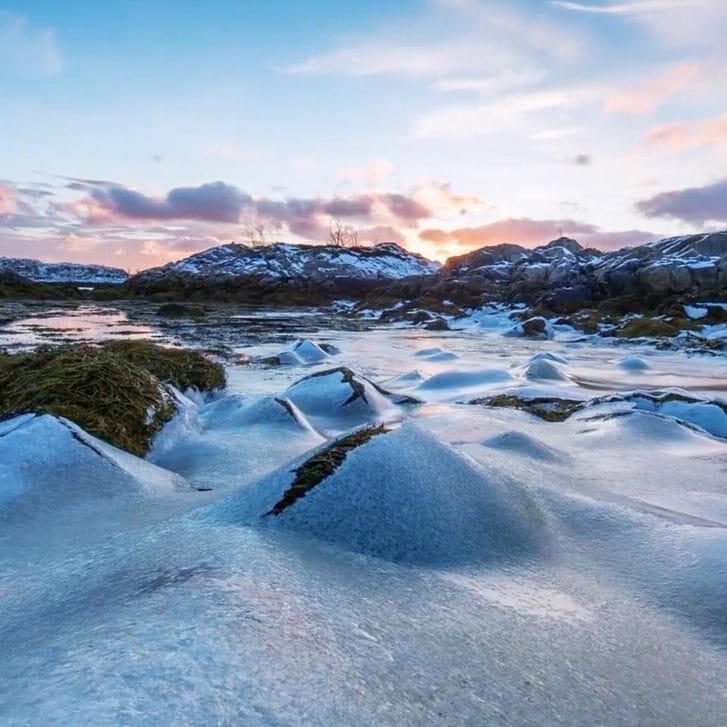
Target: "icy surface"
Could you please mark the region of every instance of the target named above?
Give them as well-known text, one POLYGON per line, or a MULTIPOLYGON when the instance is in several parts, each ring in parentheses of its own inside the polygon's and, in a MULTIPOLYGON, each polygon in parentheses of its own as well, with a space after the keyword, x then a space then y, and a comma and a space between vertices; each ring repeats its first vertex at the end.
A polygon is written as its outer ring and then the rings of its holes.
POLYGON ((369 331, 309 330, 235 349, 248 360, 272 356, 300 341, 331 341, 341 353, 293 366, 228 365, 229 390, 211 401, 179 395, 180 413, 158 436, 147 461, 115 450, 62 420, 26 414, 0 423, 0 725, 303 724, 723 725, 727 704, 727 418, 724 410, 727 373, 724 355, 696 355, 556 333, 554 341, 503 337, 511 324, 495 325, 496 311, 449 332, 378 328, 369 331), (348 453, 339 467, 278 515, 269 515, 310 455, 355 429, 380 422, 390 429, 348 453), (527 411, 461 403, 498 394, 591 402, 563 422, 548 422, 527 411))

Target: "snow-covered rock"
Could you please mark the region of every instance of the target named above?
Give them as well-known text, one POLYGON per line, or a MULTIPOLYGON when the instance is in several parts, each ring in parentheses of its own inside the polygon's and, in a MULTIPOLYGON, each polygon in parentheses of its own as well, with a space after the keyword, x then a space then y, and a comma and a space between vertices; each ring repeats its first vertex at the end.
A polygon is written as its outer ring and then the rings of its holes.
POLYGON ((122 269, 90 264, 64 263, 48 263, 33 259, 27 259, 0 257, 0 271, 7 270, 34 282, 53 283, 85 284, 89 285, 108 284, 118 285, 124 283, 130 276, 122 269))

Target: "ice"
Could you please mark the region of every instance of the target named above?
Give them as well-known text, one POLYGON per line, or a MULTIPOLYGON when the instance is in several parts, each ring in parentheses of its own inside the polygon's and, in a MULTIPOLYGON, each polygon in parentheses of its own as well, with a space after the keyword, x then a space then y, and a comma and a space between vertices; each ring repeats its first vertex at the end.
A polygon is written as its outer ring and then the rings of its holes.
POLYGON ((300 410, 288 399, 273 397, 267 397, 249 402, 237 395, 229 395, 197 408, 196 417, 199 426, 175 429, 172 425, 173 437, 163 431, 153 448, 150 459, 157 464, 182 475, 200 489, 222 491, 235 486, 239 486, 277 468, 281 462, 292 459, 324 441, 323 437, 307 420, 300 410))
POLYGON ((651 366, 642 357, 633 355, 620 357, 616 360, 616 364, 621 368, 627 371, 636 372, 647 370, 651 366))
POLYGON ((485 446, 506 451, 536 460, 559 462, 564 462, 568 457, 566 453, 555 449, 537 438, 518 431, 506 431, 482 441, 485 446))
MULTIPOLYGON (((102 506, 107 499, 163 495, 170 496, 176 491, 189 488, 183 479, 93 437, 68 420, 47 415, 22 415, 4 422, 0 437, 0 527, 44 518, 55 519, 65 510, 83 512, 83 508, 102 506)), ((67 511, 64 517, 72 517, 67 511)))
MULTIPOLYGON (((300 329, 299 341, 331 341, 339 351, 334 365, 325 358, 306 369, 229 364, 229 389, 212 401, 176 394, 180 412, 159 434, 146 461, 116 450, 62 419, 27 414, 0 422, 0 724, 358 724, 677 725, 722 726, 727 708, 727 480, 724 354, 696 355, 611 339, 535 340, 501 335, 514 321, 494 308, 479 322, 446 333, 378 326, 366 331, 300 329), (305 461, 351 431, 383 420, 391 430, 352 450, 334 470, 279 515, 268 515, 305 461), (549 422, 520 409, 460 403, 495 394, 592 402, 564 421, 549 422), (531 379, 524 374, 533 366, 557 369, 563 377, 531 379)), ((284 337, 272 335, 253 354, 280 351, 284 337)))
POLYGON ((327 360, 333 355, 341 352, 334 347, 326 350, 317 343, 308 339, 303 340, 298 340, 287 349, 276 355, 281 365, 291 365, 314 364, 323 362, 327 360))
POLYGON ((398 396, 389 394, 366 379, 347 369, 339 368, 316 373, 295 383, 285 392, 285 396, 305 413, 327 429, 339 429, 349 428, 363 423, 395 419, 401 415, 397 406, 398 396))
POLYGON ((436 400, 445 400, 450 399, 455 400, 468 393, 479 392, 487 389, 493 385, 498 385, 512 380, 512 376, 509 372, 499 369, 452 369, 443 371, 431 376, 416 387, 416 392, 426 394, 429 399, 436 400))
POLYGON ((552 537, 546 518, 528 488, 497 473, 488 472, 408 422, 395 432, 377 436, 351 453, 337 471, 278 515, 267 515, 293 481, 292 473, 287 470, 270 480, 264 480, 212 509, 219 517, 243 524, 286 529, 358 552, 388 560, 426 565, 498 562, 540 557, 549 547, 552 537))
POLYGON ((554 380, 564 380, 566 377, 556 363, 548 359, 535 357, 527 365, 524 372, 525 378, 537 380, 541 379, 554 380))

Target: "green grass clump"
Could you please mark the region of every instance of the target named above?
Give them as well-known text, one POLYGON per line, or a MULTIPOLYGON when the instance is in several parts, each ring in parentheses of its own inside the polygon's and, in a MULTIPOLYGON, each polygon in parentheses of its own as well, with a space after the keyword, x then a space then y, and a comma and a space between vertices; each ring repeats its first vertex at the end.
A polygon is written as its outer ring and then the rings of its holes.
POLYGON ((363 445, 376 436, 384 433, 388 430, 382 425, 378 425, 360 430, 336 441, 307 460, 295 472, 295 479, 282 497, 266 515, 278 515, 336 471, 344 461, 349 452, 363 445))
POLYGON ((197 353, 168 349, 145 342, 117 342, 98 346, 80 345, 41 347, 30 353, 0 356, 0 417, 8 417, 24 412, 44 413, 68 418, 90 433, 120 448, 140 456, 148 452, 152 438, 174 414, 178 407, 163 385, 168 383, 181 388, 193 386, 205 391, 224 385, 224 373, 220 367, 197 353))
POLYGON ((148 341, 123 340, 106 343, 103 347, 112 352, 130 364, 142 367, 163 383, 171 385, 180 390, 195 388, 201 391, 211 391, 225 387, 225 374, 222 365, 209 359, 197 351, 163 347, 148 341))

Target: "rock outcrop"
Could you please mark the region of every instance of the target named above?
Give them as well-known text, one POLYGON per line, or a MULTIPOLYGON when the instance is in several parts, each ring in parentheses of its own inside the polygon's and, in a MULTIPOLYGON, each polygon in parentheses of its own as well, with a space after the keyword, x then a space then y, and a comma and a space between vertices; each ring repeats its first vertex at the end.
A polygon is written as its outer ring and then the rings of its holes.
MULTIPOLYGON (((724 300, 727 296, 727 232, 712 233, 670 238, 657 242, 605 253, 583 247, 573 239, 561 237, 543 246, 531 249, 509 244, 483 248, 448 260, 437 274, 426 279, 405 281, 378 292, 379 300, 374 302, 409 300, 417 308, 427 308, 430 303, 447 300, 465 306, 475 307, 490 302, 523 303, 554 312, 567 313, 607 303, 628 310, 635 308, 653 309, 680 302, 724 300)), ((407 308, 399 310, 406 315, 407 308)))

